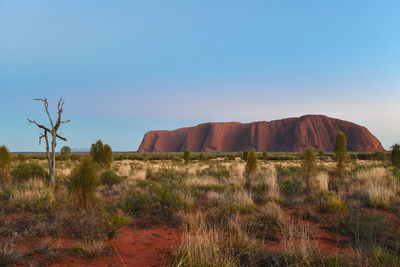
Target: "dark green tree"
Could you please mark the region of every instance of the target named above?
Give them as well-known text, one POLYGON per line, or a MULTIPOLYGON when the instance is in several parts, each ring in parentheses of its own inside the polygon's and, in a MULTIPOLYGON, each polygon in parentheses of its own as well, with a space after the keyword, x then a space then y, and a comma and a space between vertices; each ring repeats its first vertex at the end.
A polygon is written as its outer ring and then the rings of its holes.
POLYGON ((103 144, 101 140, 98 140, 97 142, 91 145, 90 154, 92 161, 100 164, 102 160, 103 144))
POLYGON ((18 154, 17 157, 17 162, 18 160, 21 164, 22 163, 26 161, 26 156, 23 154, 18 154))
POLYGON ((5 145, 1 146, 0 147, 0 182, 5 182, 9 181, 12 158, 11 154, 8 149, 5 145))
POLYGON ((112 150, 110 146, 106 144, 107 145, 103 145, 102 141, 98 140, 96 143, 92 144, 90 152, 90 155, 93 162, 98 163, 101 167, 106 168, 110 168, 112 164, 113 160, 112 150))
POLYGON ((112 167, 111 166, 113 161, 113 155, 111 147, 107 144, 103 146, 102 155, 102 165, 106 168, 108 169, 112 167))
POLYGON ((262 155, 264 161, 266 161, 268 158, 268 154, 265 150, 262 155))
POLYGON ((341 180, 344 176, 345 169, 346 163, 348 157, 347 150, 347 143, 345 134, 343 132, 339 131, 336 137, 335 146, 335 157, 337 164, 337 172, 339 176, 341 180))
POLYGON ((391 162, 393 166, 395 175, 397 176, 399 175, 400 165, 400 144, 397 143, 392 146, 391 147, 391 162))
POLYGON ((88 208, 90 203, 94 200, 94 194, 97 188, 101 184, 98 175, 98 171, 96 167, 97 165, 92 162, 90 158, 85 158, 72 172, 71 176, 69 180, 69 189, 71 193, 75 198, 80 205, 85 208, 88 208))
POLYGON ((189 149, 186 149, 184 152, 184 158, 185 164, 188 164, 189 162, 190 157, 190 153, 189 149))
POLYGON ((243 160, 247 161, 248 156, 249 152, 247 151, 242 151, 241 155, 242 159, 243 160))
POLYGON ((71 148, 67 146, 63 146, 65 147, 62 147, 60 153, 61 153, 61 157, 65 160, 68 160, 70 158, 71 154, 71 148))
POLYGON ((306 182, 306 193, 310 194, 311 190, 311 182, 312 177, 314 177, 316 173, 316 161, 317 157, 316 154, 312 148, 308 148, 304 151, 303 156, 303 166, 304 178, 306 182))
POLYGON ((256 173, 258 164, 258 159, 257 154, 253 148, 248 155, 247 158, 245 169, 246 173, 247 178, 248 177, 253 174, 256 173))

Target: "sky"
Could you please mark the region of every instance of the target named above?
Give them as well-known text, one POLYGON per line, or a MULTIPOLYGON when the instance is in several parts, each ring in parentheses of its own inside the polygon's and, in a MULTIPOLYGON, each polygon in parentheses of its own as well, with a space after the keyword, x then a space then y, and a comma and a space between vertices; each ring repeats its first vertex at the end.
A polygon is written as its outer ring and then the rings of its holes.
POLYGON ((205 122, 228 121, 266 121, 309 114, 321 114, 350 121, 365 126, 388 148, 400 139, 400 1, 339 0, 331 1, 309 0, 221 0, 217 1, 171 0, 120 0, 116 1, 92 0, 0 0, 0 144, 6 144, 11 151, 44 151, 45 147, 38 144, 39 129, 27 122, 27 117, 44 124, 48 123, 41 103, 32 99, 48 97, 51 112, 55 114, 57 101, 61 96, 65 101, 64 119, 71 119, 70 123, 62 125, 60 131, 69 141, 58 141, 58 149, 65 145, 75 148, 87 148, 98 139, 111 145, 114 151, 136 151, 144 135, 148 130, 173 129, 205 122))

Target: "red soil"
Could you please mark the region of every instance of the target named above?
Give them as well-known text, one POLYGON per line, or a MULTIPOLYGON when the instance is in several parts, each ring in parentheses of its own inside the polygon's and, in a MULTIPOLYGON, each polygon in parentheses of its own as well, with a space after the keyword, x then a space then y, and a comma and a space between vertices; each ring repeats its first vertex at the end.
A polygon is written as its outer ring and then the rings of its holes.
MULTIPOLYGON (((169 252, 173 245, 176 245, 177 237, 177 233, 176 229, 165 226, 156 226, 149 228, 141 228, 139 229, 128 225, 118 236, 117 240, 108 242, 113 251, 112 256, 98 257, 94 259, 79 258, 70 256, 62 259, 62 263, 54 264, 50 266, 135 266, 139 267, 144 266, 162 266, 166 265, 168 259, 167 257, 169 252)), ((69 239, 63 239, 61 243, 61 249, 70 250, 76 241, 69 239)))
POLYGON ((238 151, 255 149, 257 151, 301 151, 308 147, 312 147, 318 151, 330 151, 334 150, 334 146, 336 134, 340 131, 344 132, 347 138, 348 150, 353 151, 380 151, 384 150, 380 142, 367 128, 350 122, 332 118, 321 115, 308 115, 297 118, 290 118, 268 122, 264 121, 248 123, 243 124, 238 122, 214 123, 206 123, 198 125, 194 127, 182 128, 171 131, 151 131, 146 133, 139 148, 138 152, 181 152, 188 148, 191 151, 238 151))

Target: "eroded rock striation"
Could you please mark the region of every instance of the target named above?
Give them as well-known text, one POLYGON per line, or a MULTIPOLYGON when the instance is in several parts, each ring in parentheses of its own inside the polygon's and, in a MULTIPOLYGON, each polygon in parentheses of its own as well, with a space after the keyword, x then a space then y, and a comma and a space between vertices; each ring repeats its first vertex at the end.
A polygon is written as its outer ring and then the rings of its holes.
POLYGON ((347 138, 347 146, 349 151, 380 151, 384 150, 380 141, 366 128, 348 121, 332 118, 322 115, 308 115, 297 118, 289 118, 271 121, 262 121, 249 123, 229 122, 213 122, 200 124, 196 126, 177 129, 170 131, 165 130, 155 131, 150 131, 146 133, 138 150, 140 152, 182 152, 187 148, 191 151, 215 152, 228 151, 238 151, 255 149, 257 151, 288 151, 292 152, 301 151, 308 147, 312 147, 317 151, 330 151, 334 150, 335 137, 338 131, 344 132, 347 138))

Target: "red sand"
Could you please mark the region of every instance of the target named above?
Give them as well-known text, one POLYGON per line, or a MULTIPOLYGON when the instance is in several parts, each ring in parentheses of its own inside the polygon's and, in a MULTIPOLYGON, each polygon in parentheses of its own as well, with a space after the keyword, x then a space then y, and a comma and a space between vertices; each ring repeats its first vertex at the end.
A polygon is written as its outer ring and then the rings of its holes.
MULTIPOLYGON (((119 234, 116 240, 107 242, 112 250, 112 256, 98 257, 94 259, 83 258, 75 257, 70 254, 68 256, 62 257, 62 262, 49 265, 50 266, 122 266, 134 266, 138 267, 155 266, 165 266, 168 262, 168 254, 172 247, 172 246, 176 245, 177 237, 177 230, 166 226, 156 226, 149 228, 142 228, 138 229, 131 226, 128 226, 119 234)), ((63 237, 60 241, 60 249, 69 253, 73 245, 77 243, 77 241, 63 237)))

